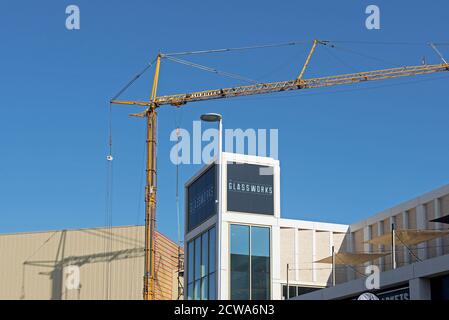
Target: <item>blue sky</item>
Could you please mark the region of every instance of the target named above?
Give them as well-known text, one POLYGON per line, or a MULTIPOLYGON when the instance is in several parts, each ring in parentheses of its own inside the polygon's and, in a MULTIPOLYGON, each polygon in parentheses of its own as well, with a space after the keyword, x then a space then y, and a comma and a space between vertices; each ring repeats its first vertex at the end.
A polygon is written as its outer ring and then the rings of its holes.
MULTIPOLYGON (((1 1, 0 8, 0 78, 1 92, 0 117, 0 233, 11 232, 104 226, 105 212, 108 99, 160 51, 164 52, 233 47, 318 38, 344 42, 335 50, 318 47, 305 77, 326 75, 420 63, 424 55, 429 63, 438 63, 438 57, 424 42, 448 42, 447 1, 225 1, 48 1, 19 1, 1 1), (81 30, 68 32, 65 27, 65 7, 70 4, 77 4, 81 11, 81 30), (365 7, 370 4, 379 5, 381 12, 381 30, 365 29, 365 7), (408 42, 402 45, 364 44, 359 42, 408 42)), ((159 115, 158 207, 158 229, 176 239, 175 167, 169 160, 169 134, 178 125, 191 130, 193 121, 206 111, 223 113, 225 128, 279 128, 279 158, 281 162, 281 208, 283 217, 347 223, 356 221, 449 182, 448 158, 449 114, 446 97, 449 75, 443 74, 326 89, 191 104, 177 110, 170 107, 160 108, 159 115)), ((144 121, 127 116, 140 108, 117 106, 113 110, 113 140, 114 160, 113 225, 143 223, 144 121)), ((308 51, 308 45, 204 56, 192 56, 190 60, 264 81, 291 79, 297 75, 308 51)), ((211 75, 164 60, 161 71, 160 94, 241 84, 237 81, 211 75)), ((149 99, 152 71, 139 80, 122 98, 149 99)), ((190 165, 180 167, 182 184, 200 167, 190 165)), ((449 46, 441 46, 440 50, 449 57, 449 46)))

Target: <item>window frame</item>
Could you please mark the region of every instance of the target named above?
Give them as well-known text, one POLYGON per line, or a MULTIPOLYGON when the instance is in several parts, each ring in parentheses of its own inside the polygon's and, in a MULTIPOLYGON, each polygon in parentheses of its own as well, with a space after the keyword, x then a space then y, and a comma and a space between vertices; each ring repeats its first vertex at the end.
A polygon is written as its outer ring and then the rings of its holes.
POLYGON ((269 264, 270 268, 269 275, 269 286, 270 284, 269 292, 270 290, 268 300, 273 300, 273 285, 272 281, 273 269, 273 252, 272 245, 273 241, 272 226, 270 225, 253 224, 247 223, 242 223, 238 222, 236 223, 229 223, 228 232, 228 246, 229 250, 228 257, 228 298, 231 299, 231 292, 232 288, 231 283, 231 275, 230 277, 231 269, 231 228, 233 225, 242 226, 249 226, 249 265, 250 263, 249 270, 250 270, 249 275, 250 279, 249 284, 249 293, 250 301, 252 298, 252 263, 251 259, 252 253, 251 246, 252 242, 251 229, 253 227, 260 227, 269 229, 269 258, 270 262, 269 264))

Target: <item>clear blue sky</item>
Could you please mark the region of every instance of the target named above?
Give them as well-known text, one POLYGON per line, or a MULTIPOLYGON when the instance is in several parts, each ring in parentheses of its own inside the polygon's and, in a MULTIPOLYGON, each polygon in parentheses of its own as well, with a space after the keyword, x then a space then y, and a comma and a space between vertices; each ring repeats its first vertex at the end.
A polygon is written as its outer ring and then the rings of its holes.
MULTIPOLYGON (((105 216, 105 207, 108 99, 158 52, 230 47, 318 38, 322 39, 379 42, 448 42, 448 1, 142 1, 8 1, 0 3, 0 81, 1 89, 0 124, 0 232, 10 232, 103 226, 105 216), (71 3, 79 5, 81 12, 81 31, 65 30, 65 7, 71 3), (365 29, 365 7, 373 2, 381 8, 381 30, 365 29)), ((346 223, 353 222, 448 183, 449 136, 447 94, 449 74, 428 76, 327 89, 192 104, 178 110, 168 107, 159 111, 158 214, 158 229, 176 239, 175 167, 169 160, 169 135, 178 123, 189 130, 202 112, 218 112, 223 114, 225 128, 279 128, 279 156, 281 163, 281 205, 283 217, 346 223)), ((145 122, 127 115, 140 109, 117 106, 113 111, 114 167, 113 224, 118 225, 143 223, 142 184, 145 122)), ((306 76, 325 75, 409 64, 419 64, 424 55, 430 63, 438 63, 436 55, 425 45, 373 45, 344 43, 341 50, 318 48, 306 76), (379 58, 374 60, 348 50, 379 58)), ((239 53, 189 57, 194 61, 264 81, 290 79, 296 76, 305 58, 307 45, 239 53)), ((227 86, 240 83, 164 61, 161 72, 160 94, 165 94, 197 89, 227 86)), ((146 74, 123 98, 148 99, 152 73, 146 74)), ((180 171, 182 184, 197 170, 199 166, 183 166, 180 171)), ((441 46, 441 51, 449 57, 449 46, 441 46)))

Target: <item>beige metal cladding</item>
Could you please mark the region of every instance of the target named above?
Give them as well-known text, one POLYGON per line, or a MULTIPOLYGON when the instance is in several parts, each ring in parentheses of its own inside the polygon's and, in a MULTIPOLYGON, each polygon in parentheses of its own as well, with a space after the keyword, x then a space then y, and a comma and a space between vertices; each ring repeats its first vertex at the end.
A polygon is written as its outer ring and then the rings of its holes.
MULTIPOLYGON (((124 226, 126 227, 100 228, 9 234, 0 235, 0 299, 54 299, 58 300, 85 299, 142 299, 144 251, 144 226, 124 226), (79 271, 79 282, 75 279, 79 271)), ((178 286, 173 283, 177 269, 177 244, 157 232, 156 237, 157 256, 156 261, 156 299, 170 299, 178 294, 171 291, 178 286)))
MULTIPOLYGON (((281 238, 280 245, 281 249, 280 260, 281 271, 280 274, 283 281, 287 280, 287 264, 289 264, 289 280, 291 284, 299 284, 307 286, 325 286, 329 284, 331 280, 331 266, 328 264, 318 264, 313 262, 331 254, 331 246, 334 245, 336 252, 340 251, 345 244, 346 233, 335 232, 326 230, 301 229, 289 228, 281 228, 281 238)), ((346 274, 339 269, 336 275, 337 281, 343 282, 346 278, 346 274)))
MULTIPOLYGON (((420 196, 383 211, 365 220, 352 224, 350 227, 354 241, 354 252, 364 252, 364 228, 371 228, 371 238, 387 234, 391 234, 391 224, 394 223, 397 230, 410 229, 430 230, 439 229, 447 229, 446 225, 431 222, 434 218, 445 216, 449 214, 449 185, 446 185, 420 196), (380 234, 376 231, 380 228, 380 234)), ((439 256, 449 253, 449 236, 443 236, 436 239, 423 242, 416 245, 411 245, 403 246, 397 239, 395 249, 397 267, 401 267, 410 263, 439 256)), ((384 272, 392 269, 392 255, 387 255, 382 259, 374 261, 375 264, 383 263, 382 268, 384 272)), ((391 245, 386 245, 382 246, 373 246, 373 250, 387 252, 391 252, 391 245)), ((356 277, 361 277, 365 267, 361 266, 356 269, 360 272, 356 277)))

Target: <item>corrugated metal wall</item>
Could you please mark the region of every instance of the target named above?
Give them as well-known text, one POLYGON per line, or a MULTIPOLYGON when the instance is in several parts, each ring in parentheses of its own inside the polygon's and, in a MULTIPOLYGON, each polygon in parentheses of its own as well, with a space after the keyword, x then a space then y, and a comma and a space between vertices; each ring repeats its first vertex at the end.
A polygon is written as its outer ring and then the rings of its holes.
MULTIPOLYGON (((144 226, 130 226, 128 227, 115 227, 111 229, 99 228, 62 231, 9 234, 0 235, 0 299, 142 299, 142 287, 144 255, 144 226), (76 270, 79 270, 79 289, 73 289, 73 280, 76 275, 76 270)), ((156 239, 157 254, 156 259, 156 299, 177 299, 177 282, 176 278, 178 249, 176 244, 161 234, 157 234, 156 239)))

